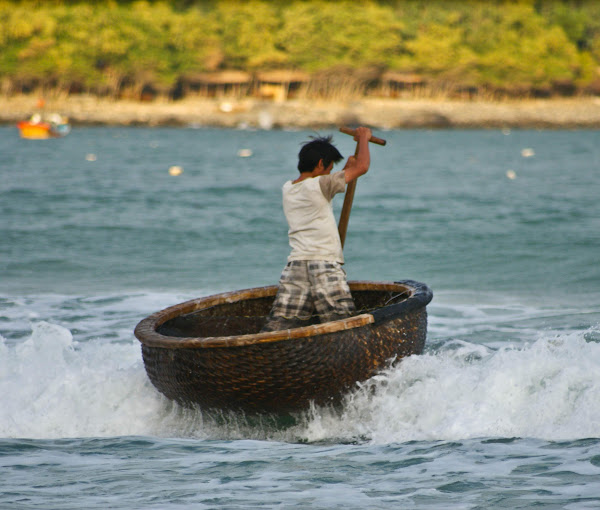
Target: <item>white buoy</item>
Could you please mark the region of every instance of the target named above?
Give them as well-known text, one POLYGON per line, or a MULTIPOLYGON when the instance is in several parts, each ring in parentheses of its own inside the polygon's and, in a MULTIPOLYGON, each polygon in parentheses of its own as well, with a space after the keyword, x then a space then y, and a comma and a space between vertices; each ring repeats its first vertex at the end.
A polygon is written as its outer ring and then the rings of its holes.
POLYGON ((507 178, 513 180, 516 178, 516 173, 514 170, 510 169, 506 171, 506 174, 507 178))
POLYGON ((521 152, 522 157, 528 158, 529 157, 533 157, 535 154, 534 150, 531 148, 523 148, 521 152))
POLYGON ((171 176, 178 176, 182 174, 183 172, 183 170, 181 166, 173 165, 175 166, 171 166, 168 171, 171 176))
POLYGON ((247 148, 245 149, 240 149, 237 154, 240 157, 249 157, 253 155, 253 151, 251 149, 247 149, 247 148))
POLYGON ((97 160, 97 156, 95 154, 91 153, 88 154, 87 153, 85 159, 90 162, 93 162, 97 160))

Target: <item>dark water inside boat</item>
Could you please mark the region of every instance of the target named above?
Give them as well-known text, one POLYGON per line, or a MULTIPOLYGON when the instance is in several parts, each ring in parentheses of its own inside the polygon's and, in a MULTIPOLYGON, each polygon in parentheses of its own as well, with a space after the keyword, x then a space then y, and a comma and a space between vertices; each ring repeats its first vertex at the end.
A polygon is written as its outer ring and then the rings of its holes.
MULTIPOLYGON (((387 147, 372 147, 372 170, 359 181, 345 247, 348 278, 366 280, 413 279, 427 283, 433 290, 426 353, 409 359, 352 391, 340 409, 314 408, 291 423, 182 409, 161 397, 148 382, 132 328, 145 315, 185 300, 214 293, 275 283, 288 255, 286 228, 279 201, 282 181, 295 175, 296 154, 311 132, 155 128, 77 128, 62 140, 22 141, 14 127, 0 127, 0 508, 367 508, 596 508, 600 503, 600 137, 599 131, 393 131, 376 134, 388 140, 387 147), (168 173, 172 165, 184 169, 180 176, 168 173)), ((353 154, 353 142, 343 134, 334 134, 343 154, 353 154)))

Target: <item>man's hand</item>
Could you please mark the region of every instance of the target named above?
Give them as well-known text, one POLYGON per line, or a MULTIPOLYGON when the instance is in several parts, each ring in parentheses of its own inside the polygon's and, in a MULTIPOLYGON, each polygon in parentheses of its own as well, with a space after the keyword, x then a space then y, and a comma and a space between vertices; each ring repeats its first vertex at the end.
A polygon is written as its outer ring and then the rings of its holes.
POLYGON ((372 132, 370 128, 361 126, 356 129, 356 134, 355 132, 354 140, 358 142, 361 138, 364 139, 366 138, 367 142, 372 136, 372 132))

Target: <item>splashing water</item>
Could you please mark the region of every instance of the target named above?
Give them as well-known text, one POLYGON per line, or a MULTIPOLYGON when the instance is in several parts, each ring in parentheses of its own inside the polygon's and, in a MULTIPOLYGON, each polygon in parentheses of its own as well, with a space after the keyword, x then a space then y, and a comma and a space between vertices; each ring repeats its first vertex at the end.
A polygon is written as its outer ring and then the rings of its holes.
POLYGON ((424 355, 411 357, 365 382, 347 395, 341 409, 314 408, 298 417, 295 425, 282 427, 275 419, 252 420, 242 416, 217 417, 199 410, 187 410, 167 401, 150 384, 145 374, 138 343, 134 341, 75 341, 69 328, 42 321, 33 324, 31 335, 22 342, 12 344, 4 340, 0 345, 0 392, 3 396, 0 435, 4 437, 46 438, 145 435, 215 438, 266 438, 285 441, 366 441, 376 443, 390 443, 417 440, 448 440, 483 437, 533 437, 553 440, 600 436, 600 383, 595 375, 600 372, 600 347, 597 342, 598 329, 560 334, 547 333, 531 343, 494 348, 459 340, 432 343, 424 355))

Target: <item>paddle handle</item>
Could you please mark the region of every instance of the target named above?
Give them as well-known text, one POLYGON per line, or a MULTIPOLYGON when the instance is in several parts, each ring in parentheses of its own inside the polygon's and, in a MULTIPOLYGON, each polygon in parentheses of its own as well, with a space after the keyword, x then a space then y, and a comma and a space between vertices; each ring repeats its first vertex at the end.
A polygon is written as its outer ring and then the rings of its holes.
MULTIPOLYGON (((374 136, 372 136, 369 140, 369 142, 384 146, 386 145, 387 141, 384 139, 379 138, 374 136)), ((353 136, 355 136, 356 132, 356 130, 351 128, 345 127, 340 127, 339 130, 340 132, 353 136)))
MULTIPOLYGON (((356 187, 357 179, 355 179, 347 185, 343 204, 338 225, 338 231, 340 238, 342 249, 344 247, 347 230, 356 187)), ((358 154, 359 146, 357 141, 355 152, 355 158, 358 154)), ((340 128, 341 132, 344 128, 340 128)), ((345 134, 351 134, 350 132, 345 134)))
MULTIPOLYGON (((348 183, 338 225, 338 231, 340 238, 342 248, 344 247, 348 224, 356 187, 357 179, 356 179, 348 183)), ((346 127, 340 127, 339 131, 348 135, 355 136, 357 130, 346 127)), ((387 143, 384 139, 372 136, 368 141, 383 146, 387 143)), ((358 141, 357 143, 355 153, 355 158, 358 154, 358 141)))
POLYGON ((349 221, 350 213, 355 193, 357 178, 348 184, 347 187, 340 217, 338 227, 338 231, 340 238, 342 250, 344 246, 349 221))

